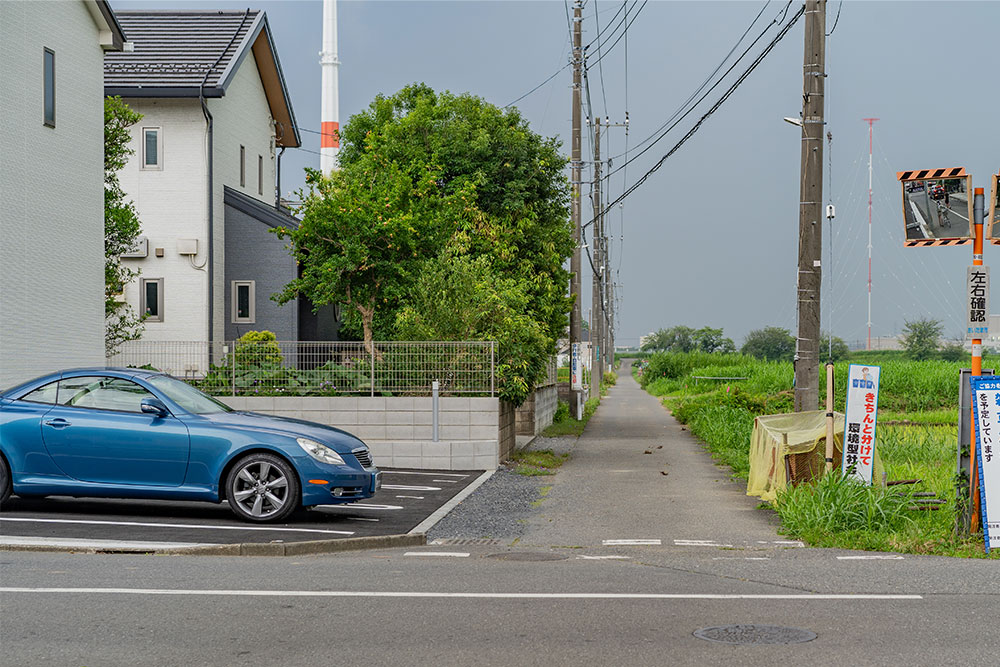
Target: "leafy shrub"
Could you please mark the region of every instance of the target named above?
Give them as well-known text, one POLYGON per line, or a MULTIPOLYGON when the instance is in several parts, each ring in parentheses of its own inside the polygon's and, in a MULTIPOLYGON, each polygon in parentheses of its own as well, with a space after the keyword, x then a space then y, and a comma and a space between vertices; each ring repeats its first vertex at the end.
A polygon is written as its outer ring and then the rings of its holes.
POLYGON ((262 367, 272 365, 281 365, 283 361, 281 348, 274 333, 266 331, 249 331, 236 341, 234 352, 236 367, 262 367))
POLYGON ((570 414, 569 403, 566 401, 558 400, 557 407, 553 417, 553 423, 560 423, 570 419, 570 414))

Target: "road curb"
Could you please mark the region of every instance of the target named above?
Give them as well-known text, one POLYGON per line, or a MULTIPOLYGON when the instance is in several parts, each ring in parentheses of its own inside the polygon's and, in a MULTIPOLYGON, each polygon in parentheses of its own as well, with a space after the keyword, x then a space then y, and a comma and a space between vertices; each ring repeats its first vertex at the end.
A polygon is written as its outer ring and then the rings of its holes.
POLYGON ((427 544, 424 532, 403 534, 282 543, 241 543, 182 548, 115 548, 37 545, 0 545, 0 551, 15 551, 102 554, 145 555, 226 556, 295 556, 334 553, 348 551, 420 546, 427 544))

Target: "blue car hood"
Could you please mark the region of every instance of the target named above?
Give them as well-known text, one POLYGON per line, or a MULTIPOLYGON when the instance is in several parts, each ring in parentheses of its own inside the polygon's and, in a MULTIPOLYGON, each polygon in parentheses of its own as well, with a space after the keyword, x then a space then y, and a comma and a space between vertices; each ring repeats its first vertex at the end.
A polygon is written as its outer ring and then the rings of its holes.
POLYGON ((303 420, 250 412, 235 411, 200 415, 213 423, 217 424, 268 432, 294 437, 305 437, 319 442, 330 447, 339 453, 350 453, 352 449, 365 446, 364 442, 352 434, 334 427, 303 420))

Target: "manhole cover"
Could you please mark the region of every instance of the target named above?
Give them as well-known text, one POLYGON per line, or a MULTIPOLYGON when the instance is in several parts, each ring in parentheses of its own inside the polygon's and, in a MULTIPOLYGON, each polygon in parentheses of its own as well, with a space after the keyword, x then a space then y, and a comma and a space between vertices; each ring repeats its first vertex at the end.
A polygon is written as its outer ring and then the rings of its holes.
POLYGON ((564 560, 569 557, 562 554, 543 552, 509 552, 505 553, 490 554, 486 557, 490 558, 511 561, 526 561, 535 562, 564 560))
POLYGON ((790 644, 806 642, 814 639, 818 636, 810 631, 792 627, 775 626, 767 625, 739 624, 711 627, 696 630, 693 634, 698 638, 719 643, 742 645, 777 644, 790 644))

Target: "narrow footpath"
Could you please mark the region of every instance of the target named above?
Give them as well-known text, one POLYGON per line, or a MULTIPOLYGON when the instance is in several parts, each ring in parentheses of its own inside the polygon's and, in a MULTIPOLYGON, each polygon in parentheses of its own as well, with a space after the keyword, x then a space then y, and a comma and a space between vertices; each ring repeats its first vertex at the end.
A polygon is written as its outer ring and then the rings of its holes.
POLYGON ((776 533, 777 519, 771 512, 756 509, 758 500, 745 495, 745 482, 730 480, 728 468, 717 467, 704 446, 670 415, 657 398, 645 393, 632 377, 628 360, 623 364, 617 385, 611 388, 575 446, 570 460, 557 472, 537 514, 529 519, 527 530, 519 546, 600 546, 607 540, 659 540, 663 546, 692 546, 775 547, 785 539, 776 533))

